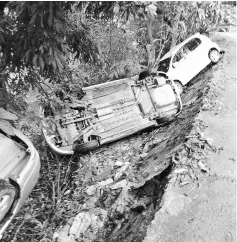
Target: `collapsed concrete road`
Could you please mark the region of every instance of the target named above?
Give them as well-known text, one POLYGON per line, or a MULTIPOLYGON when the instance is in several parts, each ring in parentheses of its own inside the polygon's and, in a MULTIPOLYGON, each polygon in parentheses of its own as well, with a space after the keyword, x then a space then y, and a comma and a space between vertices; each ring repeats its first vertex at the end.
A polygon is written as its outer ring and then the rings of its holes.
POLYGON ((209 142, 216 147, 215 152, 210 151, 207 157, 207 165, 199 176, 198 182, 189 183, 182 186, 175 184, 175 173, 171 175, 171 179, 164 194, 162 202, 162 208, 156 213, 155 218, 149 226, 145 238, 142 242, 188 242, 192 241, 221 242, 226 241, 231 242, 236 241, 236 209, 235 205, 236 199, 236 103, 236 33, 217 33, 213 37, 226 52, 222 63, 214 70, 214 78, 211 79, 211 87, 202 111, 197 117, 206 127, 202 135, 209 138, 209 142))

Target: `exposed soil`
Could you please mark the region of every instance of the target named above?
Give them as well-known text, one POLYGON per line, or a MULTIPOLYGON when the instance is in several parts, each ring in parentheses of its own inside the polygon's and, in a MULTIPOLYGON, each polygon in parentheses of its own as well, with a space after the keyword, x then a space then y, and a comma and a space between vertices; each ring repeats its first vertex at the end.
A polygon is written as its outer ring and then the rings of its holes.
MULTIPOLYGON (((213 76, 212 69, 207 68, 207 69, 191 82, 189 86, 183 94, 183 98, 184 108, 177 120, 169 125, 162 128, 153 136, 153 140, 161 140, 154 148, 149 151, 148 157, 137 172, 141 174, 149 174, 147 177, 148 182, 153 176, 159 182, 163 183, 168 181, 168 176, 169 172, 161 173, 161 176, 155 176, 161 171, 158 169, 164 169, 168 164, 172 164, 172 158, 176 153, 178 151, 183 148, 184 143, 187 141, 187 137, 190 133, 194 125, 198 125, 195 122, 195 118, 201 109, 204 98, 207 94, 209 87, 207 84, 209 80, 213 76)), ((163 186, 158 188, 159 190, 159 196, 152 198, 156 201, 150 204, 138 214, 129 212, 129 218, 125 221, 120 229, 106 237, 106 240, 104 238, 100 239, 97 238, 93 241, 121 241, 131 242, 142 241, 146 233, 147 226, 153 219, 155 214, 161 207, 160 203, 163 195, 163 192, 167 184, 163 184, 163 186)), ((157 189, 152 182, 145 183, 145 186, 154 191, 157 189)), ((137 189, 139 192, 143 187, 137 189)))

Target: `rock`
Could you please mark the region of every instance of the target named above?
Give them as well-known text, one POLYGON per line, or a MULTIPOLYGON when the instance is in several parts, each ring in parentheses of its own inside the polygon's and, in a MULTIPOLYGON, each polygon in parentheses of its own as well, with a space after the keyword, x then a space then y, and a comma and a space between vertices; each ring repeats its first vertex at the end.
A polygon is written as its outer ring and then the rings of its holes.
POLYGON ((90 212, 81 212, 83 213, 79 213, 75 218, 71 227, 69 231, 69 235, 70 234, 74 235, 76 239, 79 239, 81 235, 82 234, 88 229, 92 222, 92 219, 95 219, 88 213, 90 212))
POLYGON ((174 170, 174 174, 186 173, 187 171, 187 169, 183 168, 179 168, 181 169, 176 169, 174 170))
POLYGON ((97 202, 99 198, 95 196, 90 197, 82 206, 82 209, 87 209, 94 208, 96 203, 97 202))
POLYGON ((206 166, 202 163, 203 162, 199 160, 198 165, 201 170, 205 172, 209 171, 208 170, 206 166))
POLYGON ((116 166, 120 167, 123 166, 124 162, 118 161, 116 161, 115 163, 115 167, 116 166))
POLYGON ((100 182, 94 185, 89 186, 86 191, 86 193, 90 196, 94 195, 96 192, 98 187, 99 188, 105 187, 114 182, 112 178, 108 178, 107 180, 103 181, 100 182))
POLYGON ((127 186, 127 184, 128 184, 126 179, 122 180, 110 186, 111 189, 117 189, 122 188, 127 186))
POLYGON ((140 153, 140 158, 144 158, 149 154, 147 153, 142 153, 141 155, 140 153))
POLYGON ((149 142, 147 142, 144 147, 143 149, 143 153, 147 153, 149 150, 149 146, 150 148, 149 142))
POLYGON ((95 194, 96 190, 97 189, 95 185, 91 185, 93 186, 89 186, 86 191, 86 193, 90 196, 94 194, 95 194))
POLYGON ((102 187, 108 186, 110 184, 114 182, 112 178, 108 178, 107 180, 99 182, 97 185, 97 186, 102 187))
POLYGON ((190 179, 189 175, 184 175, 186 176, 183 176, 180 180, 179 186, 181 187, 186 185, 190 183, 190 179))
POLYGON ((60 242, 76 242, 74 235, 71 235, 69 234, 70 226, 68 223, 67 225, 63 227, 61 231, 58 234, 58 232, 56 233, 55 231, 54 236, 55 240, 57 237, 57 241, 60 242))
POLYGON ((125 162, 124 164, 118 171, 115 175, 114 180, 116 181, 120 179, 125 171, 126 171, 130 164, 129 162, 125 162))
POLYGON ((131 198, 130 199, 128 189, 127 187, 123 187, 121 191, 121 192, 116 200, 112 206, 112 210, 113 209, 120 213, 121 214, 125 212, 128 207, 127 208, 128 202, 129 202, 131 198))
POLYGON ((87 237, 88 241, 92 241, 95 237, 94 236, 98 231, 99 229, 103 227, 105 219, 107 215, 107 211, 106 211, 102 209, 98 208, 96 209, 92 209, 88 211, 90 212, 82 212, 78 214, 75 218, 71 227, 69 231, 69 235, 74 235, 75 239, 79 239, 83 236, 84 237, 82 238, 87 237))

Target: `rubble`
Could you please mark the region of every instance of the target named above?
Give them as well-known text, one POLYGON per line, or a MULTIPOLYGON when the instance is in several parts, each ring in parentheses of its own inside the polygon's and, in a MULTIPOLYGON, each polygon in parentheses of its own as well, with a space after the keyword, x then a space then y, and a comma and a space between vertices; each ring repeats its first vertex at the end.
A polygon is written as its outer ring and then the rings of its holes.
POLYGON ((89 186, 86 191, 86 193, 90 196, 94 194, 95 194, 96 190, 97 189, 95 185, 91 186, 89 186))
POLYGON ((127 187, 128 183, 127 180, 123 179, 125 180, 122 180, 112 185, 110 185, 110 188, 113 189, 117 189, 127 187))

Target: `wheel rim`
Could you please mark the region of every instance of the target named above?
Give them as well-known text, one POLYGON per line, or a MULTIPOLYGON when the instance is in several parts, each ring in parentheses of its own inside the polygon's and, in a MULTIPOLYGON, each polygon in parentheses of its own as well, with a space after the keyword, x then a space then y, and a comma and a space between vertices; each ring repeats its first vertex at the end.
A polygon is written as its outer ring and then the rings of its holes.
POLYGON ((212 62, 218 62, 219 58, 220 54, 219 56, 219 51, 215 50, 212 50, 210 54, 210 58, 212 62))
POLYGON ((1 197, 0 200, 0 220, 4 217, 8 210, 10 205, 11 205, 11 200, 12 200, 10 195, 5 195, 1 197))

